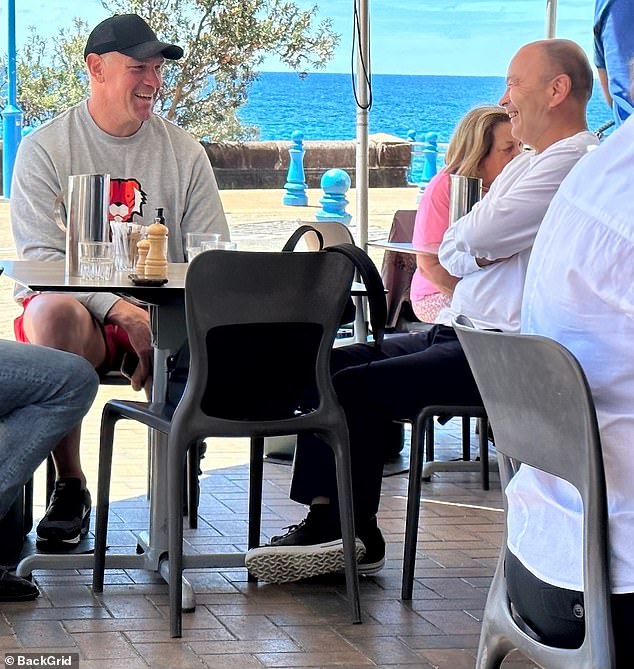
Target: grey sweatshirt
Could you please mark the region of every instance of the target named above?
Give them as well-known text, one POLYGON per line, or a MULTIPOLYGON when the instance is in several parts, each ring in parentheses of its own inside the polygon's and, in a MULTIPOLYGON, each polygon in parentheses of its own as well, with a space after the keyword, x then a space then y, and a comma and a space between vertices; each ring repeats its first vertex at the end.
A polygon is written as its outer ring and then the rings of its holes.
MULTIPOLYGON (((143 224, 152 223, 157 207, 162 207, 168 231, 168 261, 185 262, 185 241, 187 232, 219 232, 224 239, 229 239, 229 231, 212 168, 203 147, 186 132, 155 114, 131 137, 121 138, 108 135, 95 124, 88 111, 87 102, 83 101, 31 133, 22 140, 15 162, 10 203, 12 231, 19 257, 24 259, 63 260, 65 253, 65 234, 54 222, 54 202, 59 193, 67 202, 68 176, 74 174, 107 173, 111 174, 111 194, 110 217, 124 215, 124 219, 143 224)), ((101 323, 118 297, 107 293, 79 294, 74 294, 101 323)), ((22 300, 29 292, 21 288, 16 293, 16 300, 22 300)))

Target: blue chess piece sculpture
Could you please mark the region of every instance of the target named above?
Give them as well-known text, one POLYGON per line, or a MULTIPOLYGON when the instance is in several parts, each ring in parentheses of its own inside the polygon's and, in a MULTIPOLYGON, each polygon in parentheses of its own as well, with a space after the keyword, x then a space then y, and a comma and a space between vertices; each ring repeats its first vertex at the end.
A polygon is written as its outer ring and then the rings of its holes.
POLYGON ((437 174, 437 158, 438 154, 437 147, 437 133, 433 132, 427 132, 425 135, 421 153, 422 153, 424 159, 422 179, 422 185, 427 183, 437 174))
POLYGON ((350 214, 344 210, 348 202, 345 196, 351 184, 351 179, 346 171, 338 168, 334 168, 325 172, 321 179, 321 187, 324 192, 324 196, 319 200, 323 208, 315 213, 315 218, 319 221, 335 221, 348 224, 352 218, 350 214))
POLYGON ((290 160, 287 175, 287 180, 285 186, 286 193, 283 197, 283 204, 290 206, 307 206, 308 200, 306 193, 307 184, 305 182, 305 176, 303 164, 303 160, 305 152, 303 146, 303 133, 297 130, 292 133, 292 144, 289 150, 290 160))

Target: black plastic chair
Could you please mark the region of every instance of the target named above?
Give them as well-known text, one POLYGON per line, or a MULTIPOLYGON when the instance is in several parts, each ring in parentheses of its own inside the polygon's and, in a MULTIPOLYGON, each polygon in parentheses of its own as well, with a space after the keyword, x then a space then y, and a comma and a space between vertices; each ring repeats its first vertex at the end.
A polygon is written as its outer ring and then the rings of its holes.
POLYGON ((537 636, 511 611, 504 572, 506 533, 485 608, 476 665, 478 669, 497 669, 511 650, 517 649, 534 662, 549 669, 613 669, 615 665, 610 603, 607 497, 600 438, 594 404, 586 378, 577 360, 565 347, 545 337, 474 330, 463 316, 454 325, 475 377, 495 434, 503 490, 521 462, 567 481, 577 489, 581 497, 584 511, 583 552, 585 631, 584 643, 577 649, 552 648, 536 640, 537 636))
POLYGON ((464 464, 463 469, 471 470, 476 463, 470 460, 470 418, 474 417, 478 419, 479 435, 480 470, 483 489, 489 490, 488 425, 487 415, 483 406, 433 405, 424 408, 412 422, 409 471, 401 596, 403 600, 412 600, 420 508, 422 481, 429 480, 434 470, 454 470, 464 464), (462 417, 463 460, 447 462, 433 461, 434 420, 437 416, 442 419, 448 416, 462 417), (423 454, 426 450, 426 460, 423 467, 423 454), (429 451, 431 447, 431 461, 429 451))
POLYGON ((361 622, 357 573, 348 436, 345 417, 332 386, 329 368, 330 354, 355 270, 349 258, 337 253, 258 253, 217 251, 202 253, 191 262, 186 276, 185 295, 187 330, 191 354, 190 372, 184 394, 172 416, 166 405, 112 400, 105 405, 102 422, 93 588, 97 593, 103 591, 109 490, 114 424, 121 417, 133 418, 167 434, 170 635, 181 636, 182 623, 183 520, 181 510, 184 461, 189 445, 206 436, 251 436, 248 548, 260 545, 263 444, 266 436, 288 435, 306 431, 319 434, 333 449, 336 463, 347 589, 353 622, 361 622))

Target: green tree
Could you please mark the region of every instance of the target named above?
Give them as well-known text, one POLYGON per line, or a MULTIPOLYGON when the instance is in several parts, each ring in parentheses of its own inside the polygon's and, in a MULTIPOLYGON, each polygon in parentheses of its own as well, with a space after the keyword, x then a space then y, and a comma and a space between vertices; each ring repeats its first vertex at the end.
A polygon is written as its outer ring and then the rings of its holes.
MULTIPOLYGON (((184 48, 185 56, 179 61, 166 63, 163 87, 154 110, 202 139, 247 139, 257 136, 257 129, 240 124, 236 112, 246 103, 250 85, 257 77, 257 70, 267 55, 276 54, 282 63, 299 72, 320 69, 331 59, 341 37, 333 32, 331 19, 317 20, 317 6, 302 11, 294 2, 282 0, 102 0, 103 7, 113 13, 137 13, 145 18, 162 40, 178 44, 184 48)), ((24 113, 25 123, 35 125, 53 116, 87 95, 87 82, 83 60, 83 50, 90 27, 83 20, 75 18, 72 29, 62 29, 53 40, 45 40, 32 28, 28 40, 18 57, 18 101, 24 113)))

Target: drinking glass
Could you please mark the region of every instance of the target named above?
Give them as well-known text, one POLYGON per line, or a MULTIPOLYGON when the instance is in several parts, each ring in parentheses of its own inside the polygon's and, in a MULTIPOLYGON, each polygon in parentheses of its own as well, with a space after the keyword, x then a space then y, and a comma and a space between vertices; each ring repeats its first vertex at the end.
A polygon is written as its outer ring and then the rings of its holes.
POLYGON ((189 262, 197 255, 203 251, 203 247, 202 246, 203 242, 218 242, 220 239, 220 233, 187 233, 186 240, 186 245, 187 261, 189 262))
POLYGON ((93 281, 107 281, 112 278, 114 267, 114 248, 112 242, 79 242, 78 247, 79 265, 80 275, 82 279, 93 281))
POLYGON ((111 221, 110 226, 112 234, 112 240, 114 247, 114 263, 116 271, 125 271, 129 272, 134 270, 138 256, 137 242, 146 237, 146 227, 139 224, 122 221, 111 221))
POLYGON ((217 250, 219 249, 224 250, 237 250, 237 243, 232 241, 211 240, 213 241, 204 241, 202 244, 202 251, 217 250))

